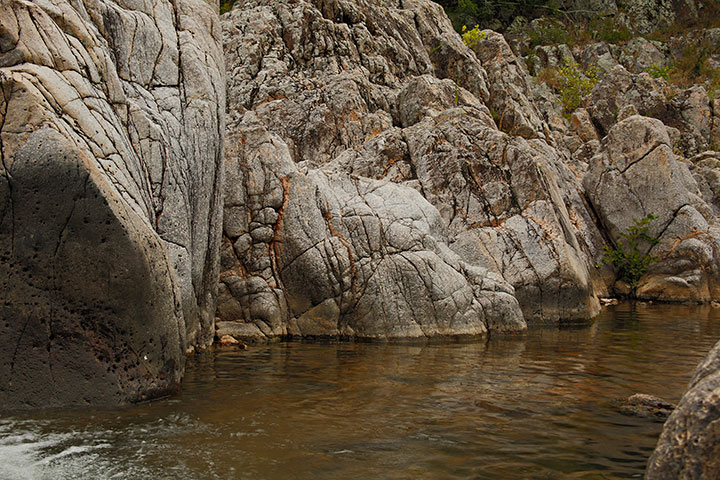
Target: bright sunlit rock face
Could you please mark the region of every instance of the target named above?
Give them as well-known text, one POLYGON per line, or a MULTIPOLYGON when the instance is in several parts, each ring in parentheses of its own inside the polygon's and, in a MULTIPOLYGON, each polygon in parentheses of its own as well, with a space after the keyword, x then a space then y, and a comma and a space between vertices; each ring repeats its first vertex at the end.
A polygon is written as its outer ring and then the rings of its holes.
POLYGON ((580 195, 581 185, 548 135, 550 129, 533 103, 526 72, 500 35, 486 32, 480 58, 462 43, 439 6, 429 1, 391 2, 338 1, 329 3, 263 1, 242 3, 223 17, 228 83, 227 175, 219 311, 221 332, 249 336, 303 335, 303 320, 317 308, 334 313, 324 333, 357 336, 433 336, 522 329, 515 300, 527 322, 554 323, 564 319, 587 319, 597 313, 596 285, 602 276, 589 266, 603 241, 580 195), (489 108, 512 107, 495 121, 489 108), (401 242, 391 227, 406 225, 401 242), (362 199, 371 190, 374 202, 362 199))

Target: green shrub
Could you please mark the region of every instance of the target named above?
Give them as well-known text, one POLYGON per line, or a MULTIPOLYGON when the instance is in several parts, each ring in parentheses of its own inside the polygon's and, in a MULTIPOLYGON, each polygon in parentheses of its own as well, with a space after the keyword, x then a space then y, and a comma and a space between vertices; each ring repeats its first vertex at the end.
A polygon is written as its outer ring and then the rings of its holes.
POLYGON ((478 24, 473 28, 468 30, 466 25, 464 25, 461 30, 462 32, 462 38, 465 45, 472 49, 476 47, 479 43, 479 42, 485 38, 487 34, 486 32, 482 32, 478 24))
POLYGON ((220 3, 220 11, 219 9, 220 14, 223 14, 229 11, 232 7, 235 1, 236 0, 222 0, 220 3))
POLYGON ((560 21, 548 18, 544 18, 537 26, 528 32, 529 38, 529 47, 532 49, 540 45, 563 44, 574 44, 569 28, 560 21))
POLYGON ((565 113, 569 114, 579 106, 583 98, 590 93, 595 85, 599 80, 599 68, 593 65, 583 71, 577 63, 569 59, 565 59, 565 65, 557 69, 558 73, 557 77, 558 87, 558 91, 565 113))
POLYGON ((670 65, 664 66, 654 64, 643 70, 646 72, 653 78, 662 78, 669 82, 670 79, 670 74, 674 66, 670 65))
POLYGON ((627 228, 625 233, 620 234, 624 241, 618 241, 615 247, 604 245, 603 263, 611 264, 618 269, 618 277, 630 285, 634 296, 638 282, 652 264, 656 262, 656 258, 640 250, 640 244, 643 242, 653 245, 658 243, 658 239, 647 234, 651 222, 657 218, 652 213, 640 220, 633 218, 634 225, 627 228))
POLYGON ((518 16, 523 16, 531 19, 546 14, 557 12, 556 0, 518 0, 506 1, 484 0, 436 0, 436 2, 443 6, 457 31, 461 31, 462 25, 479 25, 481 29, 490 28, 494 30, 503 31, 518 16))
POLYGON ((710 81, 707 88, 708 96, 711 100, 720 98, 720 71, 710 81))
POLYGON ((635 37, 635 34, 628 28, 617 23, 613 17, 600 17, 591 21, 584 30, 591 33, 591 38, 596 41, 603 41, 610 44, 616 44, 625 42, 635 37))
POLYGON ((531 74, 535 74, 535 68, 537 64, 538 60, 538 56, 534 52, 530 52, 524 59, 528 70, 531 74))

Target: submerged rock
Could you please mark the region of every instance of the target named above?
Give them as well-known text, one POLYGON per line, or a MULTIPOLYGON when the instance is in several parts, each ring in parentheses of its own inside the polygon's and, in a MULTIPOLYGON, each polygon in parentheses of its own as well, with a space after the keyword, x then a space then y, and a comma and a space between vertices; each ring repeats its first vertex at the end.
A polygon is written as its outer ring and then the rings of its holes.
POLYGON ((655 396, 637 393, 631 396, 626 400, 625 404, 620 406, 620 411, 625 414, 633 416, 664 419, 668 417, 676 407, 673 404, 655 396))
POLYGON ((183 374, 186 344, 207 344, 212 341, 220 226, 220 190, 224 93, 222 63, 216 12, 205 0, 139 2, 120 0, 32 2, 9 0, 0 4, 0 92, 0 288, 3 297, 0 316, 0 409, 136 401, 175 390, 183 374))

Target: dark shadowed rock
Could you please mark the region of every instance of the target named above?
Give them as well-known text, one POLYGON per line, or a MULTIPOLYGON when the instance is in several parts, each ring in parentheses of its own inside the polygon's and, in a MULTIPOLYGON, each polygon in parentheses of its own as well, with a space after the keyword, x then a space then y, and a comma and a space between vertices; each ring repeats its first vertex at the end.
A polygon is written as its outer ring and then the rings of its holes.
POLYGON ((656 448, 649 461, 645 476, 646 480, 689 480, 712 479, 720 477, 720 343, 717 343, 697 368, 687 390, 673 413, 666 422, 656 448))
POLYGON ((220 233, 222 132, 224 96, 223 66, 216 12, 205 0, 140 2, 121 0, 30 2, 11 0, 0 4, 2 50, 0 54, 0 256, 0 277, 3 298, 0 331, 0 408, 10 408, 95 403, 118 403, 139 400, 172 391, 182 377, 186 345, 207 345, 212 340, 220 233))

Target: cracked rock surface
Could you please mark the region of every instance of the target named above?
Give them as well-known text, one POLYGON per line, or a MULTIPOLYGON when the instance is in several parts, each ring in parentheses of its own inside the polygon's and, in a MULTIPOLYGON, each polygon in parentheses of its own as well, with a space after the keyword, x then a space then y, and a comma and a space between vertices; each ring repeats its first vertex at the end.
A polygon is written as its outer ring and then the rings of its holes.
POLYGON ((526 72, 500 35, 488 32, 474 52, 463 44, 439 5, 424 0, 367 2, 362 0, 309 1, 241 0, 222 19, 228 83, 225 214, 217 333, 258 338, 281 335, 419 336, 481 334, 486 330, 520 330, 524 323, 517 311, 518 303, 527 322, 552 323, 570 319, 589 319, 599 310, 596 294, 605 288, 604 273, 593 268, 604 241, 582 195, 581 175, 567 166, 568 156, 556 149, 548 125, 534 104, 526 72))
POLYGON ((0 290, 3 296, 0 318, 0 409, 135 401, 173 391, 182 376, 186 346, 207 344, 212 340, 220 237, 224 76, 219 26, 214 8, 203 0, 46 0, 38 1, 10 0, 0 3, 0 241, 0 290))
POLYGON ((640 245, 644 252, 659 259, 640 280, 637 295, 641 298, 675 301, 709 301, 719 297, 720 251, 720 227, 712 205, 705 200, 716 197, 711 186, 716 170, 711 155, 697 160, 699 166, 689 165, 672 152, 667 127, 658 120, 634 114, 613 126, 603 141, 601 152, 594 157, 585 179, 587 193, 609 235, 617 242, 621 240, 620 234, 633 224, 633 219, 641 219, 650 214, 659 217, 651 223, 648 235, 659 239, 659 243, 640 245), (695 178, 705 181, 703 194, 695 178))
POLYGON ((665 424, 656 448, 649 460, 645 476, 645 480, 690 480, 720 477, 720 341, 713 348, 698 366, 688 387, 676 408, 665 424))
POLYGON ((441 214, 414 189, 385 180, 376 180, 313 169, 303 174, 291 160, 288 145, 270 133, 254 114, 248 113, 229 136, 228 146, 243 146, 229 155, 227 168, 226 209, 237 213, 226 216, 220 293, 218 333, 253 337, 290 335, 376 338, 483 335, 489 330, 516 331, 526 328, 512 287, 487 269, 466 263, 447 246, 442 236, 444 229, 441 214))

